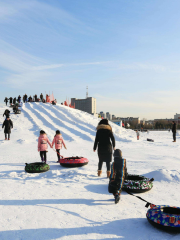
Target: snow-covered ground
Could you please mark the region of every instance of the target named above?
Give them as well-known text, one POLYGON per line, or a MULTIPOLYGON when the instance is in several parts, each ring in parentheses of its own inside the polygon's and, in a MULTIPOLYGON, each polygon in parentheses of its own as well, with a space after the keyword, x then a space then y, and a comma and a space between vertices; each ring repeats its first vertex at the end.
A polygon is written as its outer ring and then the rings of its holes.
MULTIPOLYGON (((179 240, 180 236, 166 233, 152 227, 147 221, 145 203, 134 197, 122 191, 120 203, 115 205, 112 195, 108 193, 108 180, 106 176, 106 169, 104 164, 102 177, 97 177, 97 166, 98 160, 97 153, 92 152, 98 119, 86 113, 59 105, 53 106, 49 104, 33 103, 27 103, 22 106, 22 114, 18 115, 10 114, 14 124, 10 141, 5 141, 2 127, 0 134, 0 229, 0 240, 32 240, 71 239, 126 239, 149 240, 170 239, 179 240), (65 156, 83 156, 89 159, 89 164, 81 168, 67 169, 56 163, 57 159, 56 153, 52 149, 48 148, 48 163, 50 167, 50 171, 39 174, 29 174, 24 171, 25 163, 41 161, 37 149, 37 140, 41 129, 45 130, 51 142, 58 128, 62 133, 68 150, 62 149, 61 154, 65 156)), ((172 133, 166 132, 159 132, 141 133, 139 142, 137 141, 135 132, 131 130, 125 130, 111 123, 116 141, 116 148, 120 148, 123 152, 123 157, 127 159, 128 172, 155 178, 153 190, 139 195, 148 201, 156 204, 180 206, 180 159, 179 155, 180 147, 180 138, 178 134, 176 143, 172 143, 172 133), (146 141, 147 137, 154 139, 154 143, 146 141)), ((1 117, 6 107, 1 105, 0 110, 1 117)), ((0 122, 2 126, 3 116, 0 122)))

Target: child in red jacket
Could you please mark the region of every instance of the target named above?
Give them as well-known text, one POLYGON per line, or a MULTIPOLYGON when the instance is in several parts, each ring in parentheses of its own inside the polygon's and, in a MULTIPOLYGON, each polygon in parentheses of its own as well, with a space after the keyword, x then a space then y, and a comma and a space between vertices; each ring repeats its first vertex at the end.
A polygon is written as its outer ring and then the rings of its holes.
POLYGON ((55 148, 57 153, 58 161, 56 162, 60 162, 60 149, 62 149, 62 144, 66 150, 67 149, 63 139, 62 135, 58 129, 56 132, 56 136, 55 134, 52 144, 52 148, 55 142, 55 148))
POLYGON ((40 155, 42 162, 45 162, 46 164, 47 159, 46 157, 47 147, 48 149, 47 142, 52 149, 52 146, 49 140, 48 139, 47 135, 46 134, 42 129, 40 132, 40 135, 38 139, 38 151, 40 151, 40 155))

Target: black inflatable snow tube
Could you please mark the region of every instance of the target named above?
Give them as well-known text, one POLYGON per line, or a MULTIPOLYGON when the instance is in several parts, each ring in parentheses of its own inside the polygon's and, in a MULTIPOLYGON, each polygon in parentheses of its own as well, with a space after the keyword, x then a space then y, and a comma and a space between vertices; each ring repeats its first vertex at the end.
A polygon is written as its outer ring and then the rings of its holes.
POLYGON ((26 172, 31 173, 39 173, 48 171, 50 168, 50 166, 48 164, 40 162, 36 162, 34 163, 29 163, 31 164, 26 163, 25 170, 26 172))
POLYGON ((154 142, 154 140, 152 139, 147 138, 147 141, 154 142))
POLYGON ((166 205, 159 205, 157 206, 153 205, 148 211, 146 215, 146 216, 148 220, 153 226, 165 231, 169 232, 180 233, 180 208, 178 207, 173 207, 166 205))
POLYGON ((146 192, 152 189, 153 185, 153 183, 151 183, 155 180, 152 178, 150 179, 140 175, 136 175, 128 174, 127 178, 124 180, 123 189, 124 190, 128 192, 129 190, 129 192, 140 193, 146 192))

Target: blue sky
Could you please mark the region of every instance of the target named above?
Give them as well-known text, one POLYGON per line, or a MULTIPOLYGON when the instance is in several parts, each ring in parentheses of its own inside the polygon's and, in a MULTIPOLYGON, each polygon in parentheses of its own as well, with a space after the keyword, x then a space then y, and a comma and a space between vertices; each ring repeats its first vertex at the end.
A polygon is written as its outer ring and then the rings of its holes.
POLYGON ((5 96, 10 97, 26 94, 31 95, 52 91, 59 103, 63 101, 68 97, 85 98, 87 85, 89 89, 89 96, 97 98, 97 111, 107 111, 118 116, 125 117, 131 116, 150 119, 157 118, 173 118, 174 114, 179 112, 180 86, 180 50, 179 45, 180 33, 179 29, 180 21, 179 11, 180 5, 180 0, 112 0, 48 0, 44 1, 22 0, 11 1, 7 0, 0 0, 0 99, 2 103, 5 96))

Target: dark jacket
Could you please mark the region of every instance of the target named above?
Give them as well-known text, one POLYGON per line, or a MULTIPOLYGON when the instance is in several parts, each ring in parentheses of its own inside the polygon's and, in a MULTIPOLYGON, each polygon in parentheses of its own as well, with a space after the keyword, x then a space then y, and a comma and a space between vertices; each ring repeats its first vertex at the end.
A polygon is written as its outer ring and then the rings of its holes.
POLYGON ((3 127, 4 129, 4 133, 11 133, 11 128, 13 128, 13 124, 10 118, 8 121, 7 119, 3 122, 2 129, 3 127), (6 128, 4 128, 4 127, 5 127, 6 128))
POLYGON ((96 136, 94 144, 94 149, 95 151, 98 145, 98 154, 112 154, 112 146, 113 144, 113 149, 115 146, 115 140, 113 134, 112 129, 110 125, 106 125, 103 124, 99 125, 98 124, 96 136), (110 143, 112 142, 112 144, 110 143), (111 139, 111 142, 110 141, 111 139))
POLYGON ((6 97, 4 101, 4 102, 8 102, 8 98, 6 97))
POLYGON ((176 133, 176 124, 175 122, 172 126, 172 132, 176 133))
POLYGON ((13 104, 16 104, 16 98, 13 99, 13 104))
POLYGON ((6 118, 8 114, 9 116, 10 112, 8 109, 6 109, 3 115, 3 118, 5 114, 6 118))
POLYGON ((41 101, 43 98, 43 94, 41 94, 40 97, 41 101))
POLYGON ((114 161, 111 166, 111 172, 109 185, 108 189, 110 193, 112 193, 116 194, 118 192, 120 193, 122 189, 124 181, 127 177, 126 159, 124 159, 120 156, 118 156, 118 153, 119 149, 116 149, 114 153, 117 156, 114 156, 114 161))
POLYGON ((13 98, 11 97, 9 99, 10 101, 10 105, 13 101, 13 98))

